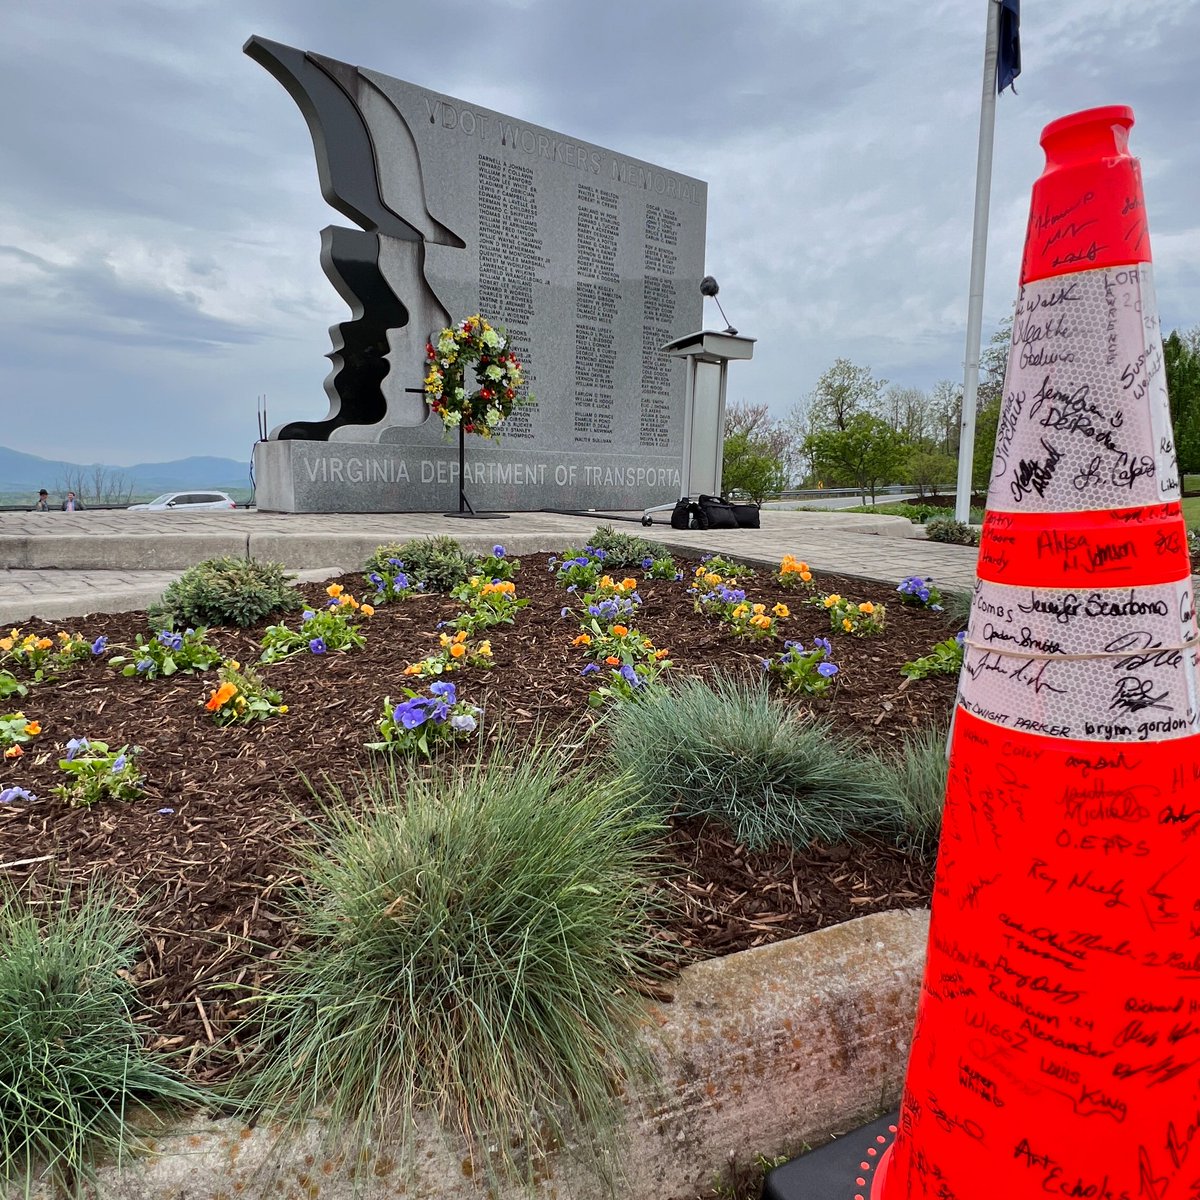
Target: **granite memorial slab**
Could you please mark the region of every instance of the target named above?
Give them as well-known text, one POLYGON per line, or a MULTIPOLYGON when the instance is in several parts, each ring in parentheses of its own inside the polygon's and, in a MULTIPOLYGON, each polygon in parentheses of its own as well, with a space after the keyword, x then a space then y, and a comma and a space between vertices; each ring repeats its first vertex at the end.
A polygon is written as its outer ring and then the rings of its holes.
POLYGON ((477 508, 639 508, 680 494, 685 370, 662 347, 701 326, 707 187, 701 180, 379 73, 252 36, 244 51, 279 79, 300 108, 312 134, 322 195, 358 227, 329 226, 321 234, 321 265, 352 313, 332 329, 326 417, 282 424, 255 447, 257 502, 261 509, 306 512, 439 510, 458 501, 457 442, 430 413, 422 391, 427 342, 436 331, 477 311, 506 330, 523 365, 529 399, 501 427, 498 442, 468 436, 465 485, 477 508))

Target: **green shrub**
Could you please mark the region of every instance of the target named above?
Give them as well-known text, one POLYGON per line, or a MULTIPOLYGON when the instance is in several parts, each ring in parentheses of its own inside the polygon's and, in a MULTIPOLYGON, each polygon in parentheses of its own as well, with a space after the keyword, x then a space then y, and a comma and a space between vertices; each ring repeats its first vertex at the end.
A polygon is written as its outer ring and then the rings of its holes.
POLYGON ((333 1131, 359 1144, 376 1136, 409 1138, 415 1113, 432 1111, 468 1138, 477 1169, 531 1179, 544 1152, 569 1138, 599 1161, 612 1147, 622 1082, 646 1067, 635 1032, 644 1010, 634 982, 648 970, 643 957, 647 896, 658 827, 636 811, 628 779, 569 769, 566 751, 544 746, 534 752, 501 746, 486 763, 364 777, 362 804, 334 790, 314 828, 317 843, 302 851, 301 873, 309 886, 296 902, 302 946, 285 957, 253 1023, 263 1047, 247 1102, 271 1115, 299 1120, 319 1110, 329 1115, 333 1131))
POLYGON ((730 828, 740 843, 755 849, 784 842, 803 847, 815 840, 837 842, 856 832, 887 828, 892 820, 885 792, 880 789, 867 758, 857 756, 833 737, 827 725, 771 700, 765 687, 720 678, 713 687, 694 679, 647 695, 614 710, 607 723, 612 764, 638 780, 643 801, 655 813, 718 819, 730 828))
POLYGON ((251 626, 275 614, 295 610, 302 606, 302 599, 290 584, 296 577, 287 574, 282 564, 227 557, 206 560, 187 570, 167 587, 160 603, 151 608, 151 625, 168 628, 194 626, 251 626))
POLYGON ((403 563, 404 571, 412 585, 421 584, 425 592, 449 592, 471 574, 471 562, 456 539, 445 534, 406 541, 402 543, 389 543, 379 546, 366 561, 363 571, 385 574, 394 568, 394 559, 403 563))
POLYGON ((661 544, 631 533, 614 530, 611 526, 603 525, 596 529, 589 543, 592 548, 605 551, 604 565, 609 568, 641 566, 645 558, 655 559, 666 552, 661 544))
POLYGON ((202 1103, 203 1095, 144 1049, 149 1027, 140 1021, 136 991, 127 974, 135 962, 138 937, 134 918, 118 911, 112 899, 93 889, 76 905, 69 895, 38 909, 12 891, 0 891, 0 1131, 0 1192, 27 1190, 39 1171, 60 1191, 82 1192, 99 1159, 120 1161, 141 1145, 139 1130, 149 1130, 173 1110, 202 1103))
POLYGON ((946 730, 934 727, 922 730, 907 738, 899 757, 894 760, 878 760, 878 770, 893 801, 898 831, 902 839, 923 854, 932 855, 936 850, 940 834, 948 771, 946 730))
POLYGON ((949 517, 936 517, 927 521, 925 525, 927 539, 941 542, 974 546, 979 545, 980 535, 977 529, 949 517))

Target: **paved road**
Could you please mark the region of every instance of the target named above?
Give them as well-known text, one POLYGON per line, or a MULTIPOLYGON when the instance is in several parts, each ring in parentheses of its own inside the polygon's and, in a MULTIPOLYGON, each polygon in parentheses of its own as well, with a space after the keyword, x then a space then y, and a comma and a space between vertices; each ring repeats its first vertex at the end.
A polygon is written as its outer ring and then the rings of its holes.
POLYGON ((635 521, 617 524, 614 514, 513 513, 507 520, 482 521, 459 520, 436 514, 296 515, 239 510, 227 513, 86 512, 73 514, 0 513, 0 623, 16 624, 34 615, 57 619, 147 606, 182 569, 206 558, 226 554, 281 562, 311 580, 358 569, 377 544, 439 533, 455 536, 468 549, 487 549, 501 541, 514 554, 559 550, 586 542, 598 524, 610 523, 695 555, 709 550, 771 565, 790 552, 819 570, 892 582, 914 573, 932 576, 943 589, 968 590, 974 583, 975 551, 923 540, 922 531, 902 518, 858 514, 765 510, 760 530, 677 531, 662 523, 645 530, 635 521))

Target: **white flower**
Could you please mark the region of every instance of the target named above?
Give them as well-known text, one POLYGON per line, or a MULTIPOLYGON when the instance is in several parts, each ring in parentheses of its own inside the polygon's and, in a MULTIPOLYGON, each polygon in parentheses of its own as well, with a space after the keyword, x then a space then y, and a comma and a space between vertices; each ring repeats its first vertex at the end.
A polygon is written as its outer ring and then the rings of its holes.
POLYGON ((471 732, 477 727, 477 723, 474 717, 468 714, 459 714, 451 717, 449 723, 452 728, 460 732, 471 732))
POLYGON ((510 362, 506 366, 506 372, 510 378, 515 378, 520 375, 519 368, 514 363, 510 362))
POLYGON ((462 418, 461 412, 455 411, 446 411, 442 414, 444 423, 448 426, 453 426, 459 424, 462 418))
POLYGON ((465 388, 459 387, 454 389, 454 396, 456 400, 461 401, 465 398, 465 388))
POLYGON ((439 338, 436 348, 439 354, 444 355, 448 354, 455 349, 456 343, 453 335, 449 333, 445 333, 439 338))
POLYGON ((495 365, 491 365, 486 368, 484 373, 487 378, 494 381, 498 381, 503 377, 504 373, 500 367, 495 365))
POLYGON ((490 426, 497 424, 503 419, 499 410, 495 406, 490 406, 486 411, 485 418, 487 425, 490 426))
POLYGON ((490 349, 498 349, 502 344, 502 339, 494 330, 488 329, 482 334, 481 341, 483 345, 490 349))

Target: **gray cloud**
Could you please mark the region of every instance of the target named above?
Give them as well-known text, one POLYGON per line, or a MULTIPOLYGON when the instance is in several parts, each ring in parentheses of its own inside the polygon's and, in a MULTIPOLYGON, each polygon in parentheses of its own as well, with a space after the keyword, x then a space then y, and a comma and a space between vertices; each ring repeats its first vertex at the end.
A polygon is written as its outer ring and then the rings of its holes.
MULTIPOLYGON (((605 5, 528 0, 331 4, 321 0, 50 0, 6 12, 0 77, 0 386, 28 412, 54 413, 53 421, 24 423, 8 439, 30 453, 129 462, 189 452, 245 455, 254 432, 254 397, 269 394, 275 420, 321 414, 329 327, 345 314, 318 264, 318 230, 336 218, 320 199, 309 137, 290 98, 240 50, 252 32, 361 64, 708 180, 708 269, 721 280, 721 300, 735 325, 759 339, 754 361, 734 368, 732 392, 787 410, 838 355, 848 357, 897 382, 922 386, 961 375, 986 0, 930 0, 915 7, 874 0, 841 5, 775 0, 610 0, 605 5)), ((1164 327, 1200 322, 1200 215, 1195 182, 1200 120, 1193 80, 1200 0, 1063 0, 1023 6, 1024 74, 998 104, 986 316, 991 327, 1011 308, 1041 126, 1063 113, 1102 103, 1131 103, 1138 117, 1133 144, 1143 163, 1164 327)))

